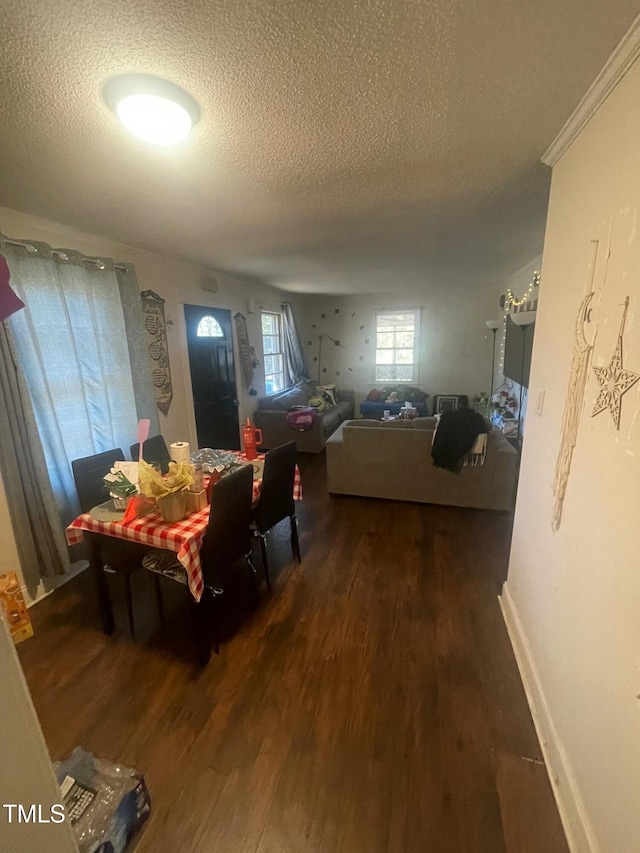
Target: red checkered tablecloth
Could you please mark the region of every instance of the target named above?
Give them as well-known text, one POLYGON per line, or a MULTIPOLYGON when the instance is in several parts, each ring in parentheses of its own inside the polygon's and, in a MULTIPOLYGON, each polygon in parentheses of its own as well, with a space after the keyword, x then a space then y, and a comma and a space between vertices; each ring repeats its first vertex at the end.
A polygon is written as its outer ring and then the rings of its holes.
MULTIPOLYGON (((171 523, 164 522, 158 510, 154 510, 142 518, 138 518, 126 524, 118 521, 107 522, 94 519, 89 513, 85 513, 76 518, 66 529, 66 538, 69 545, 75 545, 82 541, 84 531, 106 535, 154 547, 176 552, 177 558, 186 571, 189 588, 196 601, 200 600, 204 587, 199 551, 202 540, 207 527, 209 515, 209 506, 189 515, 179 522, 171 523)), ((302 500, 302 487, 299 469, 296 465, 293 495, 295 500, 302 500)), ((262 483, 262 479, 253 479, 253 498, 255 504, 259 497, 262 483)), ((244 454, 238 453, 239 458, 245 459, 244 454)), ((265 456, 259 455, 259 460, 265 456)))

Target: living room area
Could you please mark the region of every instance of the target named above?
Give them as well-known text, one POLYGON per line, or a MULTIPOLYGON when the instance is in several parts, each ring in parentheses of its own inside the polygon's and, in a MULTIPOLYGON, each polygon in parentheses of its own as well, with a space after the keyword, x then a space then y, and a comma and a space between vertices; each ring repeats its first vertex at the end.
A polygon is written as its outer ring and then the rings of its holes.
POLYGON ((0 849, 40 853, 110 850, 276 853, 625 853, 640 849, 637 814, 639 586, 636 572, 640 393, 638 187, 640 17, 632 0, 519 7, 512 3, 306 2, 146 0, 132 5, 10 0, 2 6, 0 228, 0 658, 2 743, 0 849))

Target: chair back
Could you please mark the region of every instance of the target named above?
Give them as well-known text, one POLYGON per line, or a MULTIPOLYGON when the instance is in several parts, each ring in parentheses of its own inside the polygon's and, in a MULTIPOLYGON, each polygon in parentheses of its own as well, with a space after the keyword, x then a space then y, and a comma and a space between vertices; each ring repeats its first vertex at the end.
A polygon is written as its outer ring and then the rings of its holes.
POLYGON ((271 450, 266 454, 263 472, 263 478, 260 498, 255 515, 255 520, 258 530, 263 533, 270 529, 281 520, 293 516, 295 511, 293 495, 296 461, 296 443, 292 441, 286 444, 271 450))
POLYGON ((124 452, 118 448, 72 461, 71 465, 79 501, 81 512, 87 512, 95 506, 108 500, 108 492, 103 481, 104 477, 114 465, 116 461, 125 461, 124 452))
POLYGON ((246 555, 251 551, 252 535, 250 529, 252 515, 253 471, 251 465, 246 465, 220 479, 213 487, 208 525, 203 541, 200 552, 204 580, 207 585, 224 588, 224 572, 235 562, 246 555))
MULTIPOLYGON (((149 464, 160 466, 161 473, 166 475, 171 457, 164 438, 162 435, 157 435, 147 439, 143 445, 142 456, 143 460, 149 464)), ((137 462, 139 459, 139 442, 130 446, 131 459, 137 462)))

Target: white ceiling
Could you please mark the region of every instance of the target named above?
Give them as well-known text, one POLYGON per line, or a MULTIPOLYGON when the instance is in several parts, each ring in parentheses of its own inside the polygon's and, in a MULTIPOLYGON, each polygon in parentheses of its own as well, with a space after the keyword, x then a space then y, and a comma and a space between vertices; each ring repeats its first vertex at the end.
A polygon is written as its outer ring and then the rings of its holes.
POLYGON ((541 251, 549 178, 541 156, 640 9, 635 0, 205 0, 4 0, 0 4, 0 203, 135 246, 255 276, 288 289, 313 292, 379 292, 423 286, 436 279, 455 282, 505 277, 541 251), (172 149, 159 149, 130 137, 101 100, 103 80, 124 71, 142 71, 167 77, 189 90, 201 105, 202 117, 189 140, 172 149))

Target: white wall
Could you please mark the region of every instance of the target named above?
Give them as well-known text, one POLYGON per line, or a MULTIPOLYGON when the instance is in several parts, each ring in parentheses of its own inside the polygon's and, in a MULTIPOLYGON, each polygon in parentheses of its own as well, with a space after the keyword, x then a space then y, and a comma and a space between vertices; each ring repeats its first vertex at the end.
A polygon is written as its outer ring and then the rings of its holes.
POLYGON ((356 390, 356 405, 380 382, 374 383, 375 340, 374 311, 388 308, 421 308, 420 363, 418 380, 412 383, 419 386, 432 397, 436 394, 467 394, 471 397, 481 391, 489 392, 491 376, 491 342, 485 320, 500 316, 496 283, 474 283, 453 288, 446 286, 429 286, 420 291, 406 291, 390 286, 390 295, 307 297, 302 307, 303 319, 301 333, 310 361, 312 378, 317 379, 318 362, 313 363, 313 357, 318 355, 318 334, 325 333, 340 341, 344 348, 336 346, 326 338, 322 344, 322 362, 327 371, 321 375, 325 384, 335 381, 339 386, 356 390))
MULTIPOLYGON (((291 296, 269 286, 237 278, 218 272, 212 273, 219 283, 218 293, 205 292, 201 287, 201 279, 205 270, 195 265, 142 251, 5 208, 0 208, 0 231, 9 238, 43 241, 53 246, 76 249, 90 256, 103 256, 135 264, 140 290, 152 289, 166 300, 165 308, 166 318, 174 322, 167 329, 174 397, 168 415, 159 414, 161 430, 168 443, 178 440, 187 440, 197 446, 182 303, 210 306, 230 310, 232 315, 240 311, 247 317, 249 336, 261 362, 260 306, 276 307, 291 296), (256 313, 248 314, 248 302, 252 298, 256 303, 256 313)), ((5 495, 0 481, 0 545, 8 545, 2 548, 2 567, 15 568, 15 543, 6 509, 5 495)), ((239 413, 241 421, 255 409, 257 397, 250 397, 245 389, 236 348, 236 368, 239 397, 239 413)), ((254 386, 260 396, 264 396, 264 375, 262 365, 255 371, 254 386)))
MULTIPOLYGON (((28 809, 31 804, 42 804, 42 817, 49 817, 51 805, 61 803, 62 799, 55 778, 44 739, 13 644, 4 620, 0 616, 0 683, 2 687, 2 699, 0 706, 0 804, 21 804, 28 809)), ((74 853, 77 849, 69 823, 55 824, 33 824, 17 823, 14 808, 12 822, 8 823, 8 810, 0 807, 0 849, 14 853, 74 853)))
POLYGON ((544 254, 531 379, 532 387, 547 390, 542 417, 530 410, 527 420, 509 572, 504 599, 506 613, 551 764, 551 775, 576 850, 627 853, 640 850, 640 818, 638 810, 640 768, 640 382, 623 397, 620 428, 617 432, 608 411, 591 418, 598 385, 591 370, 559 533, 551 530, 553 480, 573 348, 576 314, 588 284, 594 239, 601 242, 595 273, 594 320, 597 334, 592 364, 607 365, 615 348, 625 296, 631 298, 623 345, 623 364, 640 374, 640 236, 637 223, 640 204, 640 64, 635 63, 554 167, 544 254))

